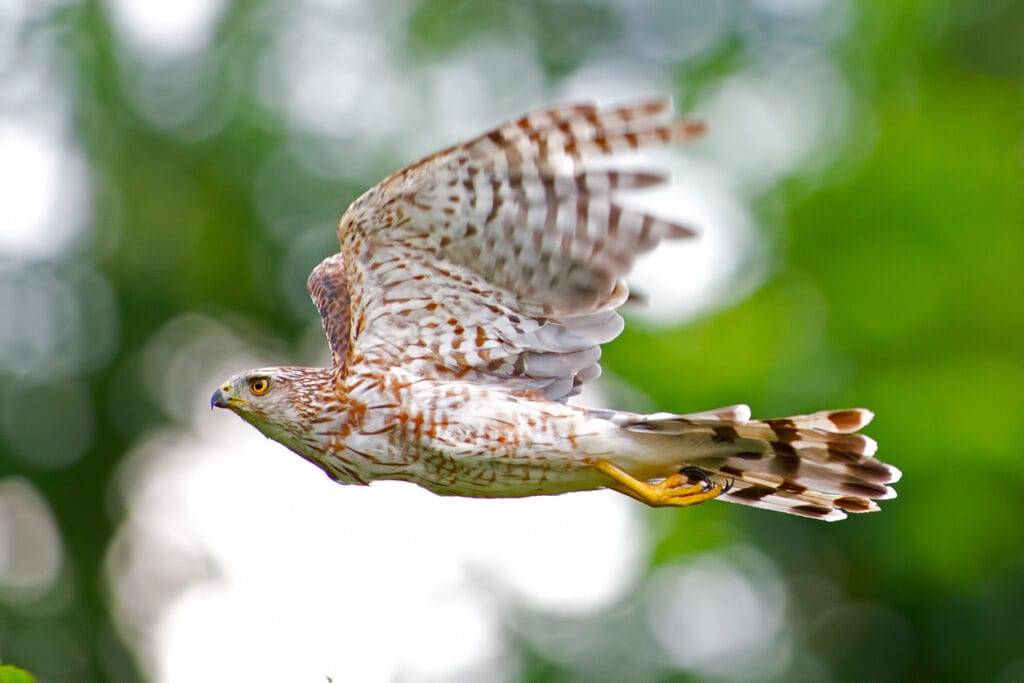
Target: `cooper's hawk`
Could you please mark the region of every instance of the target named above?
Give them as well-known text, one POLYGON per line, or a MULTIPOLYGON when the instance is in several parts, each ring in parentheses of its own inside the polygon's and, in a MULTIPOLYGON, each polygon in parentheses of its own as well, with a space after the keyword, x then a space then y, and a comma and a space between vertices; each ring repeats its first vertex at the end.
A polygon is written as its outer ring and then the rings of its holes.
POLYGON ((900 471, 875 459, 875 441, 857 433, 873 416, 865 409, 836 410, 772 420, 753 421, 745 405, 686 415, 663 413, 649 415, 575 407, 567 400, 599 374, 600 345, 617 337, 624 325, 615 309, 628 298, 624 278, 638 254, 654 249, 661 240, 691 237, 691 229, 619 205, 612 192, 664 182, 663 174, 586 169, 585 158, 687 140, 703 132, 702 124, 669 120, 671 101, 661 100, 605 109, 590 105, 561 106, 535 112, 406 167, 352 203, 338 225, 340 253, 325 259, 311 274, 307 285, 323 321, 334 360, 330 368, 273 367, 232 376, 212 397, 211 405, 229 409, 343 483, 362 484, 386 479, 411 481, 439 494, 481 497, 514 497, 611 488, 653 506, 686 506, 714 498, 828 520, 879 509, 874 500, 894 497, 900 471))

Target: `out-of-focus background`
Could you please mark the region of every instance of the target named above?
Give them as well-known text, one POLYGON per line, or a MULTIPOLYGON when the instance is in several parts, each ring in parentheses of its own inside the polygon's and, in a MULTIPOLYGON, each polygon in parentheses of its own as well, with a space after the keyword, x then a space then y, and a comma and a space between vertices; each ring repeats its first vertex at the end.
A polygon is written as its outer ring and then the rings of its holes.
POLYGON ((777 0, 699 2, 586 0, 472 1, 6 0, 0 4, 0 659, 35 671, 42 681, 663 680, 1024 680, 1024 419, 1024 3, 777 0), (261 364, 325 362, 327 349, 303 284, 311 266, 335 250, 334 225, 348 203, 393 169, 539 105, 576 98, 611 102, 672 93, 680 112, 709 122, 708 136, 685 148, 639 159, 672 169, 674 186, 627 199, 698 226, 702 236, 641 261, 633 282, 650 299, 605 353, 606 375, 587 400, 640 410, 692 411, 746 401, 763 417, 863 404, 878 412, 868 431, 906 476, 882 512, 829 524, 714 503, 693 509, 649 511, 617 494, 593 493, 523 501, 444 500, 405 484, 345 489, 228 414, 209 412, 208 396, 229 374, 261 364))

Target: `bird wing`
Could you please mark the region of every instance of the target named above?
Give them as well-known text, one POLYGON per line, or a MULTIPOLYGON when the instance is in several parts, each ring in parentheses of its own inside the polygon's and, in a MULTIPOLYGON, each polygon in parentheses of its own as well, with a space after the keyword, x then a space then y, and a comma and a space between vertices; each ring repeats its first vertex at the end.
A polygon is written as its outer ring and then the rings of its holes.
POLYGON ((624 323, 615 310, 629 295, 624 280, 637 255, 655 248, 661 240, 693 236, 691 229, 620 205, 613 197, 614 190, 639 188, 665 182, 664 174, 584 168, 585 159, 644 147, 682 142, 702 133, 703 124, 670 120, 671 100, 661 98, 608 109, 588 104, 559 106, 528 114, 464 143, 436 153, 390 176, 354 202, 342 217, 338 230, 341 252, 320 264, 309 278, 309 289, 323 318, 336 365, 406 366, 417 375, 506 382, 526 390, 541 390, 549 398, 562 401, 599 373, 600 345, 619 335, 624 323))
POLYGON ((334 367, 341 368, 346 365, 351 344, 350 307, 350 296, 345 273, 345 266, 343 254, 339 253, 325 259, 312 271, 307 281, 307 288, 320 314, 323 327, 328 339, 334 367))

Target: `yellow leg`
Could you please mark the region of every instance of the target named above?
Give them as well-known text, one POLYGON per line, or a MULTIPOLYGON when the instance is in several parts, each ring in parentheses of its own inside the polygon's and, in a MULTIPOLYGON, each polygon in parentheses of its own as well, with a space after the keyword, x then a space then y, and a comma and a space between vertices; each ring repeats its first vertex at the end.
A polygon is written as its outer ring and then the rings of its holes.
POLYGON ((597 460, 593 466, 617 484, 609 487, 628 495, 652 507, 673 506, 683 507, 698 504, 718 497, 724 490, 712 481, 710 485, 700 482, 691 485, 689 478, 683 474, 674 474, 655 484, 646 483, 633 477, 615 465, 605 460, 597 460))

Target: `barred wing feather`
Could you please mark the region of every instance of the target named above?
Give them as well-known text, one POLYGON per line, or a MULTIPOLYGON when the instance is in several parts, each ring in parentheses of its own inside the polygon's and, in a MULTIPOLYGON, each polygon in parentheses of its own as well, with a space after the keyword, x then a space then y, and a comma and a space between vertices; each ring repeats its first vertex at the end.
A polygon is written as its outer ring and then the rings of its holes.
POLYGON ((529 114, 469 141, 426 158, 389 177, 353 203, 339 224, 340 255, 324 261, 310 277, 310 289, 324 318, 336 365, 351 361, 377 366, 405 365, 421 376, 472 378, 505 382, 561 400, 579 391, 583 382, 599 375, 600 345, 619 335, 624 322, 615 310, 629 294, 623 279, 638 255, 654 248, 662 240, 692 236, 688 228, 618 204, 614 191, 646 187, 666 180, 660 173, 586 169, 586 159, 637 148, 686 141, 703 131, 701 124, 666 120, 671 104, 665 99, 606 109, 590 105, 561 106, 529 114), (323 297, 343 289, 349 293, 351 322, 341 322, 339 312, 323 297))

